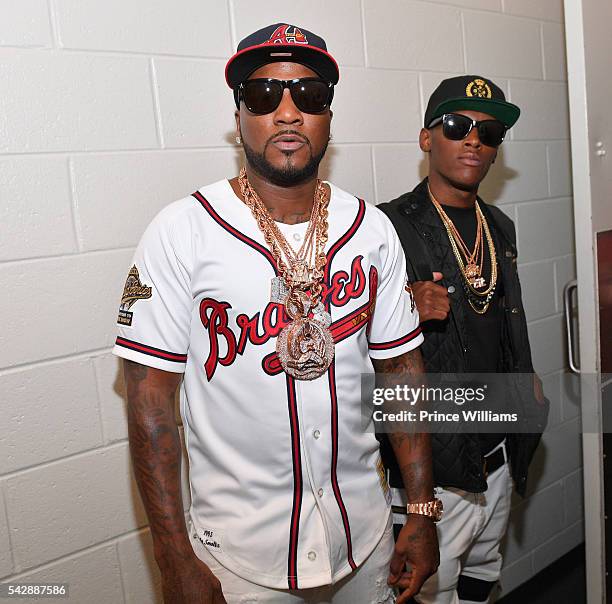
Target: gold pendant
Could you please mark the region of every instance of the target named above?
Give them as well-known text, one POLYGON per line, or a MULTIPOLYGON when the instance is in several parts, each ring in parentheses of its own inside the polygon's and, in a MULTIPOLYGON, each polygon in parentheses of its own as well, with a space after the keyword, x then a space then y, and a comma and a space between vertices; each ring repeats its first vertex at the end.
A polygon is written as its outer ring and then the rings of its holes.
POLYGON ((464 274, 469 283, 476 279, 480 277, 480 272, 478 266, 474 263, 471 262, 466 265, 464 270, 464 274))
POLYGON ((302 285, 310 283, 311 279, 309 267, 304 260, 298 260, 291 264, 289 271, 289 277, 292 282, 297 285, 302 285))
POLYGON ((285 372, 296 379, 303 380, 312 380, 321 376, 329 367, 334 357, 334 343, 331 333, 327 327, 318 321, 307 317, 298 317, 282 330, 277 339, 276 348, 280 362, 285 372))

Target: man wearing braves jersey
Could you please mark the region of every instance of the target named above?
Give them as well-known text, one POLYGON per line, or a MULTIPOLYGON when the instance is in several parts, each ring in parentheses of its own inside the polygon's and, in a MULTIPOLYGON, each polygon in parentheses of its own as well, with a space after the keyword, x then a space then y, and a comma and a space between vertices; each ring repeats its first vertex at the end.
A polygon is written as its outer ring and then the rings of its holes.
MULTIPOLYGON (((519 494, 525 494, 528 467, 546 422, 549 402, 544 398, 539 377, 534 373, 517 269, 517 251, 514 224, 502 211, 483 202, 477 195, 508 129, 519 119, 520 108, 506 101, 503 91, 490 80, 475 74, 444 79, 429 98, 419 145, 429 158, 429 176, 411 192, 379 206, 393 221, 408 257, 408 273, 425 336, 422 352, 428 373, 503 373, 504 388, 496 390, 495 405, 518 416, 522 433, 503 433, 491 422, 478 434, 448 431, 432 434, 435 489, 446 511, 438 528, 441 562, 437 573, 428 580, 415 600, 423 604, 487 603, 501 572, 500 543, 507 529, 513 480, 519 494)), ((390 452, 383 447, 384 458, 391 471, 390 481, 393 491, 397 522, 403 521, 401 478, 390 452)), ((497 383, 490 381, 488 394, 497 383)))
POLYGON ((296 26, 276 23, 245 38, 226 67, 226 78, 236 100, 237 141, 245 147, 246 167, 238 177, 206 186, 163 210, 148 227, 136 251, 119 309, 119 332, 114 352, 125 359, 130 447, 137 480, 149 519, 166 602, 291 602, 379 603, 407 601, 436 569, 438 559, 429 436, 421 434, 392 434, 390 439, 414 508, 393 546, 389 494, 375 436, 362 428, 360 374, 373 372, 405 376, 422 373, 418 317, 405 290, 405 259, 391 223, 380 211, 331 184, 317 181, 317 170, 329 138, 333 89, 339 78, 338 68, 321 38, 296 26), (172 406, 178 385, 189 465, 191 504, 186 527, 180 493, 180 442, 172 406))

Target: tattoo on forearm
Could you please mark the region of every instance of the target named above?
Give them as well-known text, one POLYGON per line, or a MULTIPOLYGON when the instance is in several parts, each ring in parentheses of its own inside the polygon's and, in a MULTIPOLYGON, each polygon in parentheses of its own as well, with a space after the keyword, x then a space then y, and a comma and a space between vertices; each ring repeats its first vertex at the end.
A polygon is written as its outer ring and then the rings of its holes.
POLYGON ((174 382, 159 384, 151 378, 150 369, 136 363, 126 362, 124 366, 128 395, 128 425, 130 449, 135 476, 146 511, 154 538, 167 555, 181 557, 185 554, 177 545, 186 537, 186 531, 182 505, 180 472, 181 464, 181 444, 174 409, 174 382))
MULTIPOLYGON (((432 498, 433 490, 432 461, 430 435, 411 431, 405 426, 406 430, 389 433, 388 437, 398 462, 409 500, 416 501, 424 501, 432 498)), ((381 360, 373 360, 373 364, 379 380, 384 387, 392 387, 405 384, 418 387, 422 384, 425 370, 421 353, 419 349, 415 349, 397 357, 381 360)), ((385 410, 398 411, 396 407, 403 408, 404 402, 385 404, 385 410)))
POLYGON ((131 381, 140 382, 146 378, 149 372, 149 367, 131 361, 125 360, 123 365, 124 367, 124 374, 126 382, 131 381))
POLYGON ((424 365, 420 350, 418 348, 397 357, 386 359, 374 359, 372 360, 376 373, 385 374, 394 374, 398 376, 418 375, 424 373, 424 365))

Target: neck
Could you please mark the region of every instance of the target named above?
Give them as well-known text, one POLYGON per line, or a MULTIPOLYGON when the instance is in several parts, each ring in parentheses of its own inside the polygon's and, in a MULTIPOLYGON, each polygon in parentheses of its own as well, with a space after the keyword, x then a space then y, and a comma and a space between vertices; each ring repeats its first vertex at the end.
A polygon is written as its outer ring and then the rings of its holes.
POLYGON ((267 181, 247 165, 247 175, 250 183, 270 213, 274 220, 288 224, 296 224, 309 221, 317 185, 316 175, 312 178, 295 186, 283 187, 267 181))
POLYGON ((478 186, 473 190, 464 190, 459 188, 452 183, 445 179, 437 173, 431 173, 429 176, 429 186, 433 195, 440 204, 463 208, 469 208, 474 207, 477 197, 478 186))

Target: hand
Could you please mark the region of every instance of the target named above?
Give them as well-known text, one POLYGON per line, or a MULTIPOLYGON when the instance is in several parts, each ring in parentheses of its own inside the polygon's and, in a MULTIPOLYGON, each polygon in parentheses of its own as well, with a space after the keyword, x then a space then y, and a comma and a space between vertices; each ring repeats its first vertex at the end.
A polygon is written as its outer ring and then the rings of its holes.
POLYGON ((180 565, 162 570, 162 590, 165 604, 227 604, 223 595, 221 583, 208 567, 194 554, 186 560, 181 560, 180 565))
POLYGON ((390 572, 387 584, 399 588, 400 592, 395 604, 403 604, 419 592, 425 580, 436 572, 439 564, 439 551, 436 528, 432 519, 423 515, 409 514, 407 520, 398 537, 390 564, 390 572), (406 564, 410 566, 410 570, 406 570, 406 564))
POLYGON ((445 320, 450 312, 450 303, 448 297, 448 292, 446 287, 436 284, 436 282, 441 280, 444 276, 439 272, 433 272, 433 281, 416 281, 411 284, 413 294, 421 322, 432 320, 445 320))

